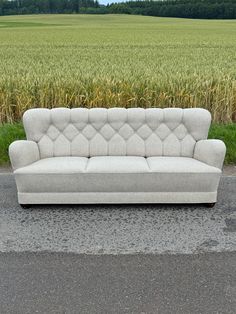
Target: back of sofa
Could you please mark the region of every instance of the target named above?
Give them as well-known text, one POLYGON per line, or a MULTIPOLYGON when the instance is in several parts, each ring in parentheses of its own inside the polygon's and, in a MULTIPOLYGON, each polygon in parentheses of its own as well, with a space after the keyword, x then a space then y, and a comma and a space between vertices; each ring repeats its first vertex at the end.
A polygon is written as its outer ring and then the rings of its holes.
POLYGON ((81 108, 72 109, 64 108, 57 108, 53 109, 31 109, 25 112, 23 119, 24 126, 26 131, 27 139, 34 141, 38 144, 41 158, 57 156, 82 156, 86 157, 106 155, 110 155, 123 156, 128 155, 149 157, 152 156, 179 156, 192 157, 196 141, 207 138, 211 117, 210 113, 206 110, 198 108, 187 109, 173 108, 160 109, 156 108, 145 109, 139 108, 110 108, 112 109, 98 108, 89 109, 81 108))

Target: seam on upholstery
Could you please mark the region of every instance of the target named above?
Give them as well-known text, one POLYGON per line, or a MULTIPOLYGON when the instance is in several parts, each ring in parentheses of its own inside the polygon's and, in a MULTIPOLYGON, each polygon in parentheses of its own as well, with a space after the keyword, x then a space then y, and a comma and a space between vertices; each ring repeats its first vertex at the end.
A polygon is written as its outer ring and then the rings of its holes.
MULTIPOLYGON (((180 150, 180 156, 183 156, 183 143, 184 137, 181 141, 180 139, 180 147, 181 145, 180 150)), ((185 126, 185 127, 187 131, 188 134, 188 132, 187 128, 184 124, 183 121, 184 114, 184 110, 182 108, 182 111, 181 124, 185 126)))
POLYGON ((149 171, 152 172, 151 169, 149 161, 147 157, 145 158, 146 160, 146 162, 149 168, 149 171))
MULTIPOLYGON (((164 156, 164 144, 162 139, 160 139, 162 143, 162 152, 161 156, 164 156)), ((165 111, 163 108, 163 119, 162 123, 165 123, 165 111)))
POLYGON ((195 153, 196 146, 199 141, 195 141, 195 143, 193 149, 193 157, 191 158, 197 159, 195 160, 199 160, 194 157, 195 153))
MULTIPOLYGON (((114 130, 110 125, 109 121, 108 120, 108 108, 106 111, 106 119, 105 123, 100 130, 106 125, 108 124, 113 130, 114 130)), ((105 136, 101 135, 104 139, 105 140, 106 140, 106 144, 107 148, 106 147, 107 151, 107 155, 109 155, 109 144, 108 140, 103 137, 105 136)))
MULTIPOLYGON (((89 140, 88 143, 88 158, 91 157, 91 140, 89 140)), ((90 112, 90 110, 88 110, 88 121, 87 125, 91 125, 90 112)), ((85 127, 86 129, 86 125, 81 131, 82 134, 85 127)))
MULTIPOLYGON (((70 141, 70 156, 72 156, 72 141, 70 141)), ((69 125, 72 125, 71 118, 71 109, 70 111, 70 118, 69 125)), ((77 129, 77 128, 76 127, 76 129, 77 129)))
POLYGON ((90 158, 90 157, 88 157, 86 161, 85 169, 84 170, 84 174, 87 170, 88 165, 90 158))
MULTIPOLYGON (((144 146, 145 152, 144 156, 145 158, 147 154, 146 153, 146 140, 144 140, 144 146)), ((144 111, 145 113, 145 124, 143 125, 148 126, 147 123, 146 110, 144 111)))
MULTIPOLYGON (((53 148, 51 149, 53 149, 52 153, 52 157, 55 157, 54 150, 55 152, 55 141, 53 141, 53 146, 52 144, 53 148)), ((50 109, 50 123, 49 128, 51 124, 52 125, 54 126, 54 123, 52 121, 52 112, 50 109)))
MULTIPOLYGON (((128 110, 126 110, 126 114, 125 121, 124 125, 128 124, 128 110)), ((125 154, 127 157, 127 141, 125 141, 125 154)))
POLYGON ((181 140, 180 141, 181 150, 180 148, 181 152, 180 150, 180 156, 183 157, 184 157, 183 154, 183 142, 184 138, 181 140))

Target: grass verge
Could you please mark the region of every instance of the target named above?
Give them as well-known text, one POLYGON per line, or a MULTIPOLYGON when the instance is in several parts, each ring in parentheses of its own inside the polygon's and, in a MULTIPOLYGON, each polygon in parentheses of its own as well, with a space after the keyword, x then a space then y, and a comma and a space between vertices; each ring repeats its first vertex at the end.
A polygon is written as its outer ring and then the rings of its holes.
POLYGON ((22 124, 20 123, 15 123, 13 124, 4 124, 0 125, 0 166, 7 166, 9 163, 8 148, 11 143, 16 140, 25 139, 25 132, 22 124))
POLYGON ((221 139, 225 144, 227 148, 227 150, 225 160, 225 164, 236 164, 236 123, 231 123, 233 124, 212 124, 210 130, 208 138, 213 139, 221 139))
MULTIPOLYGON (((227 151, 225 160, 225 164, 236 164, 236 123, 232 124, 212 124, 209 134, 209 138, 220 139, 224 141, 227 147, 227 151)), ((9 165, 8 148, 10 144, 13 140, 25 139, 25 134, 22 123, 16 123, 12 124, 4 124, 0 125, 0 166, 9 165)))

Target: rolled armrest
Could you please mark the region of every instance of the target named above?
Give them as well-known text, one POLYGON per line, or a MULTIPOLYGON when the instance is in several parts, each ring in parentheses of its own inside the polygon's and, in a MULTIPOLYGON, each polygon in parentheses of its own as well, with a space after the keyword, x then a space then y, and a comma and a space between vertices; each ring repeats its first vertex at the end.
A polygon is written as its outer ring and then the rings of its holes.
POLYGON ((218 167, 216 168, 222 169, 226 151, 226 147, 223 141, 219 140, 210 139, 208 140, 201 140, 197 142, 195 147, 194 154, 194 158, 207 164, 211 166, 218 167))
POLYGON ((14 170, 28 165, 38 160, 39 160, 39 151, 38 146, 35 142, 26 140, 20 140, 12 143, 9 147, 9 154, 12 166, 14 170))

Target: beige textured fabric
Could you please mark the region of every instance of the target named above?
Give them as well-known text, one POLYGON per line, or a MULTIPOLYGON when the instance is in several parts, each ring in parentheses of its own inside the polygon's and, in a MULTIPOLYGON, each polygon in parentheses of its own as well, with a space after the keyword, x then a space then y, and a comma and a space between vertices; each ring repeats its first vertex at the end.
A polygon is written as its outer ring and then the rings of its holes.
POLYGON ((123 156, 180 156, 193 157, 194 148, 196 141, 207 138, 208 130, 210 125, 211 117, 209 112, 203 109, 188 109, 172 108, 162 109, 152 108, 148 109, 136 108, 125 109, 123 108, 113 108, 109 109, 99 108, 89 109, 81 108, 73 109, 62 108, 50 109, 32 109, 25 112, 23 120, 28 140, 35 141, 38 145, 41 158, 60 156, 78 156, 85 157, 106 155, 123 156))
POLYGON ((63 193, 68 192, 74 193, 79 192, 215 192, 218 187, 220 177, 220 173, 159 173, 91 173, 57 174, 53 173, 49 174, 30 174, 16 173, 15 176, 19 193, 20 192, 41 192, 59 192, 63 193))
POLYGON ((105 204, 120 204, 131 203, 135 204, 142 203, 205 203, 211 203, 216 202, 217 198, 217 192, 176 192, 168 193, 164 192, 156 193, 151 192, 129 193, 109 193, 96 193, 90 192, 92 193, 18 193, 18 199, 19 203, 24 204, 105 204))
POLYGON ((22 167, 14 172, 16 174, 58 174, 71 174, 85 172, 88 160, 87 158, 83 157, 55 157, 51 158, 47 158, 36 161, 36 162, 24 167, 22 167))
POLYGON ((23 120, 28 141, 16 141, 10 145, 9 151, 18 190, 19 203, 121 203, 126 202, 189 203, 212 202, 216 201, 217 193, 225 151, 225 146, 220 140, 206 140, 211 120, 210 112, 198 108, 188 109, 172 108, 162 109, 152 108, 148 109, 136 108, 127 109, 121 108, 106 109, 102 108, 87 109, 83 108, 72 109, 64 108, 54 109, 30 109, 24 115, 23 120))
POLYGON ((193 159, 181 157, 172 157, 166 158, 160 157, 150 158, 146 159, 142 157, 118 157, 108 156, 106 157, 94 157, 87 161, 87 158, 73 157, 56 157, 41 160, 35 163, 15 171, 16 180, 19 192, 37 192, 41 193, 46 192, 116 192, 215 192, 217 189, 221 173, 219 169, 207 165, 193 159), (184 167, 186 163, 187 169, 184 167))
POLYGON ((226 152, 226 147, 223 141, 219 140, 202 140, 197 142, 195 147, 194 154, 194 158, 203 162, 209 165, 222 169, 225 156, 226 152))
POLYGON ((30 164, 40 159, 38 146, 35 142, 31 141, 19 140, 14 142, 9 146, 9 154, 11 162, 12 168, 15 170, 30 164))
POLYGON ((150 171, 154 172, 167 173, 221 173, 221 170, 218 168, 210 166, 205 163, 204 163, 192 158, 180 157, 149 157, 148 159, 147 157, 147 162, 150 168, 150 171))
POLYGON ((146 158, 142 157, 130 156, 101 156, 97 157, 91 157, 88 162, 87 169, 86 167, 86 172, 91 173, 136 173, 149 172, 149 167, 146 161, 146 158))

